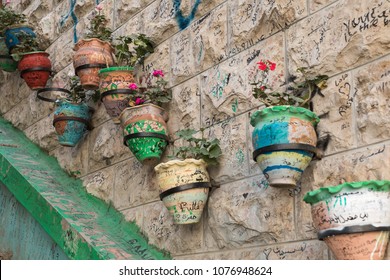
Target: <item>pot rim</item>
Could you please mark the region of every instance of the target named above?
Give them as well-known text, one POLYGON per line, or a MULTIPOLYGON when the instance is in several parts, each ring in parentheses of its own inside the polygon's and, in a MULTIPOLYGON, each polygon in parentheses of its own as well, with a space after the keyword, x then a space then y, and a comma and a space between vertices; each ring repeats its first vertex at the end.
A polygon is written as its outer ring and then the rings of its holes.
POLYGON ((390 181, 386 180, 369 180, 371 181, 348 182, 336 186, 324 187, 306 193, 303 199, 305 202, 312 205, 330 198, 331 197, 343 190, 343 188, 354 188, 352 189, 369 188, 376 191, 390 192, 390 181))
POLYGON ((33 33, 34 31, 34 35, 35 33, 34 29, 31 25, 27 24, 21 23, 20 24, 16 24, 12 25, 9 26, 4 29, 4 35, 6 31, 9 30, 10 30, 23 27, 28 28, 30 28, 33 33))
POLYGON ((118 71, 126 71, 133 72, 134 70, 135 69, 131 66, 114 66, 110 67, 104 68, 100 70, 99 71, 99 75, 103 73, 118 71))
POLYGON ((121 119, 125 113, 126 111, 135 110, 133 109, 149 106, 155 107, 161 110, 165 113, 166 110, 163 108, 159 106, 152 103, 146 103, 139 105, 125 108, 120 114, 118 117, 118 119, 121 119))
POLYGON ((114 53, 114 49, 112 45, 109 41, 104 41, 100 39, 96 38, 89 38, 85 39, 80 39, 75 45, 73 49, 75 51, 77 51, 79 47, 79 44, 83 42, 92 41, 98 41, 102 44, 106 44, 109 45, 111 53, 114 53))
POLYGON ((207 163, 202 159, 189 158, 182 160, 175 159, 164 163, 161 163, 154 167, 155 172, 159 172, 163 170, 164 169, 168 169, 175 165, 182 166, 184 166, 188 164, 193 164, 198 166, 202 166, 205 168, 207 167, 207 163))
POLYGON ((254 127, 255 127, 260 118, 273 113, 287 112, 288 111, 292 113, 298 114, 302 114, 308 118, 309 118, 314 127, 315 126, 319 123, 320 120, 318 116, 313 112, 308 109, 301 107, 286 105, 281 105, 279 106, 275 106, 269 107, 259 110, 258 110, 251 115, 250 124, 254 127))

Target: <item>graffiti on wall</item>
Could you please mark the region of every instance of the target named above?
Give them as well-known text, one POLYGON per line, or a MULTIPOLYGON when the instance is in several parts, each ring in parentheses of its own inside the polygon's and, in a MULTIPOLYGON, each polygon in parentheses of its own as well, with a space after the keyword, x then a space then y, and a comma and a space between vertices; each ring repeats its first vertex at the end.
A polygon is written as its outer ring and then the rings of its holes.
POLYGON ((181 10, 181 0, 173 0, 173 5, 175 13, 175 17, 180 29, 182 30, 189 26, 189 25, 192 21, 194 18, 198 8, 201 2, 201 0, 196 0, 188 16, 184 16, 182 11, 181 10))
MULTIPOLYGON (((74 42, 75 44, 78 40, 77 35, 76 28, 78 21, 78 19, 75 13, 75 7, 77 0, 69 0, 70 2, 70 7, 68 13, 63 16, 62 17, 60 21, 60 26, 63 27, 68 19, 70 17, 73 21, 73 26, 74 42)), ((100 0, 96 0, 98 1, 100 0)))

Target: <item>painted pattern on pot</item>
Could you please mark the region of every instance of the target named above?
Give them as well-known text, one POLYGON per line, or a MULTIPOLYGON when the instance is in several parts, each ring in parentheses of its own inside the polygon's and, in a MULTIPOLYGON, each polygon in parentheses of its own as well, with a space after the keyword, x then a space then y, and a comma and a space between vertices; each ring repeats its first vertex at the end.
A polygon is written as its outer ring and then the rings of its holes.
POLYGON ((338 259, 380 259, 384 257, 385 251, 389 237, 390 223, 390 181, 365 181, 361 182, 346 183, 333 187, 321 188, 308 193, 304 196, 304 201, 311 204, 311 210, 314 224, 318 232, 319 239, 323 239, 331 249, 338 259))
POLYGON ((12 58, 9 54, 8 48, 6 46, 4 37, 0 37, 0 69, 5 71, 8 72, 12 72, 16 71, 18 63, 12 58))
POLYGON ((133 75, 133 67, 109 67, 99 71, 100 82, 99 87, 102 101, 105 107, 108 114, 112 119, 116 123, 120 123, 119 116, 125 108, 129 107, 128 103, 128 99, 129 95, 133 94, 129 87, 130 84, 135 83, 135 79, 133 75))
POLYGON ((75 69, 76 75, 80 76, 80 81, 82 85, 85 89, 92 89, 90 90, 98 89, 100 80, 99 75, 99 70, 103 68, 113 66, 114 64, 114 58, 113 56, 114 50, 110 43, 94 38, 81 40, 75 45, 74 49, 75 53, 73 57, 73 65, 75 69))
POLYGON ((89 107, 85 104, 75 104, 67 102, 60 102, 58 107, 54 113, 54 119, 53 124, 55 128, 59 143, 64 146, 75 146, 83 136, 88 129, 88 125, 87 125, 90 121, 90 114, 89 107), (58 117, 75 117, 83 120, 59 120, 58 117))
MULTIPOLYGON (((191 186, 191 184, 203 184, 203 186, 209 186, 210 180, 206 167, 207 167, 206 163, 202 160, 190 159, 184 160, 173 160, 166 163, 162 163, 156 166, 155 169, 157 176, 157 181, 159 186, 160 194, 173 189, 179 187, 191 186)), ((207 202, 209 191, 209 187, 198 187, 196 188, 190 188, 186 190, 172 193, 162 198, 164 204, 173 218, 175 224, 190 224, 199 222, 201 218, 204 208, 207 202)))
POLYGON ((140 106, 130 107, 124 110, 120 116, 121 125, 123 129, 123 133, 125 138, 125 142, 134 155, 140 162, 144 162, 148 160, 159 160, 167 145, 167 134, 167 115, 164 109, 158 106, 151 104, 145 104, 140 106), (141 136, 126 140, 127 135, 134 136, 140 133, 153 133, 146 137, 141 136), (154 134, 158 135, 155 137, 152 135, 154 134))
MULTIPOLYGON (((268 146, 280 144, 301 144, 308 145, 315 149, 317 141, 315 127, 320 119, 312 112, 304 108, 289 106, 274 106, 258 111, 252 114, 250 123, 254 128, 252 136, 252 140, 254 151, 268 146)), ((310 163, 313 156, 313 152, 299 148, 288 149, 262 152, 257 155, 255 159, 271 186, 278 187, 295 187, 303 172, 310 163)))
POLYGON ((13 53, 13 48, 20 43, 18 36, 19 33, 24 32, 33 36, 34 37, 36 37, 36 35, 32 28, 28 26, 20 25, 18 26, 12 26, 7 28, 4 33, 5 41, 6 45, 8 49, 11 54, 13 53))
POLYGON ((18 64, 18 69, 21 73, 21 77, 23 78, 30 89, 34 90, 38 89, 45 88, 51 73, 51 62, 49 58, 49 54, 45 52, 33 52, 24 54, 22 58, 18 64), (41 68, 41 70, 34 70, 34 68, 41 68))

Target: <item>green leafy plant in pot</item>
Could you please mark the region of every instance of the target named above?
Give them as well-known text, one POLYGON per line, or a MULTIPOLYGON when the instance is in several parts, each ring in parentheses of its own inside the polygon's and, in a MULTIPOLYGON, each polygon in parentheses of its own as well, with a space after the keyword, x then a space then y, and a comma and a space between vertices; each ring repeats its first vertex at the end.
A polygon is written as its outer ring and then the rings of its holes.
POLYGON ((51 74, 52 65, 47 52, 43 51, 41 46, 42 42, 37 37, 23 31, 22 31, 17 34, 19 43, 13 48, 14 52, 12 55, 14 59, 18 61, 18 69, 20 72, 20 76, 24 79, 26 83, 30 88, 34 90, 44 88, 51 74))
POLYGON ((134 90, 129 87, 136 82, 134 75, 134 67, 137 65, 142 65, 146 56, 147 56, 154 51, 153 43, 143 34, 135 34, 130 36, 121 36, 115 40, 113 44, 115 51, 117 66, 105 68, 99 71, 100 82, 99 87, 101 94, 101 99, 105 107, 108 114, 115 123, 120 123, 119 116, 124 109, 129 106, 128 101, 134 93, 134 90))
POLYGON ((130 107, 123 110, 119 117, 123 131, 124 137, 124 143, 141 163, 155 164, 161 157, 168 143, 167 128, 168 115, 162 105, 168 102, 172 99, 172 93, 171 89, 167 88, 167 81, 163 79, 164 74, 162 70, 155 70, 153 73, 153 81, 150 81, 146 87, 139 87, 134 83, 129 85, 131 93, 125 101, 130 107))
POLYGON ((321 94, 321 90, 326 87, 326 80, 329 78, 325 75, 309 76, 306 68, 299 68, 298 73, 302 74, 301 80, 294 76, 290 77, 285 90, 281 91, 275 90, 269 85, 270 73, 275 70, 276 64, 268 60, 259 60, 258 65, 260 80, 251 83, 253 87, 253 96, 262 102, 267 108, 259 110, 252 114, 250 122, 254 129, 252 136, 253 147, 254 149, 253 156, 254 160, 258 163, 263 173, 268 180, 270 185, 276 187, 281 187, 294 188, 300 178, 303 171, 309 164, 313 156, 317 151, 316 147, 317 139, 315 128, 319 121, 319 119, 313 112, 308 109, 311 100, 315 94, 321 94))
POLYGON ((58 106, 54 113, 53 125, 55 128, 59 143, 64 146, 68 146, 72 147, 76 145, 83 136, 87 130, 91 130, 90 118, 91 120, 91 110, 87 104, 87 100, 91 99, 94 101, 98 101, 99 94, 97 91, 89 90, 85 90, 81 84, 80 79, 76 76, 70 78, 70 88, 68 92, 68 97, 60 99, 56 101, 57 106, 58 106))
POLYGON ((208 139, 204 136, 204 132, 202 129, 200 139, 193 135, 197 132, 191 129, 177 131, 176 136, 180 137, 180 141, 184 141, 188 145, 182 145, 174 149, 174 155, 170 158, 175 158, 165 163, 161 163, 155 167, 160 193, 160 198, 169 211, 172 215, 175 224, 190 224, 199 222, 204 208, 206 204, 211 186, 209 174, 207 170, 207 166, 218 165, 218 160, 222 153, 218 139, 208 139))

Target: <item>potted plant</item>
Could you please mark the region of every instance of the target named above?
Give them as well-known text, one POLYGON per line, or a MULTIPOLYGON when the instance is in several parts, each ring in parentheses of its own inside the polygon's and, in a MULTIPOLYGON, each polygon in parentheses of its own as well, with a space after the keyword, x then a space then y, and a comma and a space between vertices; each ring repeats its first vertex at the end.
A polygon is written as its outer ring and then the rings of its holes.
POLYGON ((7 72, 12 72, 16 71, 18 63, 13 59, 11 55, 9 55, 9 51, 5 43, 4 36, 3 38, 1 34, 0 37, 0 69, 1 69, 7 72))
POLYGON ((307 203, 311 205, 311 211, 314 225, 318 232, 318 238, 326 243, 337 259, 352 260, 363 259, 367 260, 372 259, 383 259, 389 239, 390 225, 390 181, 364 181, 360 182, 344 183, 338 186, 321 188, 309 192, 305 195, 303 200, 307 203))
POLYGON ((110 117, 113 119, 114 123, 120 123, 119 116, 122 111, 128 106, 129 95, 134 94, 133 90, 128 87, 132 84, 136 82, 133 73, 134 66, 138 64, 142 64, 146 56, 154 51, 153 43, 143 34, 137 34, 139 35, 123 36, 119 37, 113 44, 115 51, 117 66, 103 69, 99 71, 100 81, 99 89, 101 93, 101 99, 110 117))
POLYGON ((294 188, 302 173, 309 164, 316 150, 317 138, 315 128, 319 121, 319 119, 309 108, 310 101, 315 94, 320 92, 326 85, 327 76, 323 75, 312 77, 308 76, 305 68, 299 68, 297 71, 303 75, 303 81, 296 82, 297 77, 291 77, 286 90, 281 92, 273 90, 268 84, 270 71, 275 71, 276 64, 268 60, 262 60, 258 62, 260 73, 260 79, 250 84, 254 86, 253 91, 253 96, 265 104, 267 108, 259 110, 252 114, 250 122, 254 129, 252 136, 252 141, 254 149, 253 158, 259 165, 263 173, 271 186, 294 188))
POLYGON ((5 43, 8 49, 9 53, 14 53, 14 47, 19 44, 19 40, 18 33, 22 32, 35 36, 33 29, 29 26, 25 24, 26 22, 26 18, 24 14, 18 13, 4 6, 0 8, 0 29, 1 37, 5 36, 4 37, 5 43))
POLYGON ((213 139, 209 140, 204 137, 204 131, 201 129, 201 138, 194 137, 196 131, 191 129, 178 131, 176 135, 189 144, 174 149, 174 155, 170 158, 175 158, 165 163, 161 163, 154 168, 156 172, 158 185, 159 185, 160 197, 164 204, 172 215, 175 224, 190 224, 199 222, 208 198, 209 190, 211 187, 210 178, 206 167, 218 164, 218 160, 222 153, 218 139, 213 139))
POLYGON ((114 65, 114 50, 111 44, 111 37, 112 31, 107 27, 108 21, 105 16, 101 14, 102 6, 98 5, 95 11, 92 19, 90 23, 90 27, 86 35, 86 38, 77 42, 74 48, 73 65, 74 66, 76 75, 80 77, 81 83, 85 89, 94 90, 99 87, 99 78, 98 73, 100 69, 112 66, 114 65))
POLYGON ((172 91, 166 87, 167 81, 163 79, 164 75, 163 70, 153 70, 153 80, 145 87, 139 87, 134 83, 129 86, 132 93, 125 101, 130 106, 121 113, 119 117, 124 136, 124 144, 127 146, 140 162, 154 164, 156 160, 159 160, 168 143, 167 126, 168 115, 161 106, 165 103, 169 102, 172 98, 172 91))
POLYGON ((49 58, 49 53, 42 51, 41 47, 37 37, 23 31, 20 31, 17 36, 20 42, 14 47, 14 54, 11 55, 18 61, 18 70, 20 71, 20 75, 25 81, 30 88, 34 90, 44 88, 51 74, 51 62, 49 58))
POLYGON ((54 113, 54 117, 53 124, 60 144, 64 146, 68 146, 72 147, 76 145, 83 136, 87 130, 91 129, 90 119, 91 119, 90 109, 86 103, 88 99, 92 98, 93 100, 97 100, 96 97, 100 95, 95 91, 86 91, 81 84, 80 79, 76 76, 70 78, 70 87, 69 94, 66 98, 60 99, 56 101, 57 106, 58 106, 54 113))

